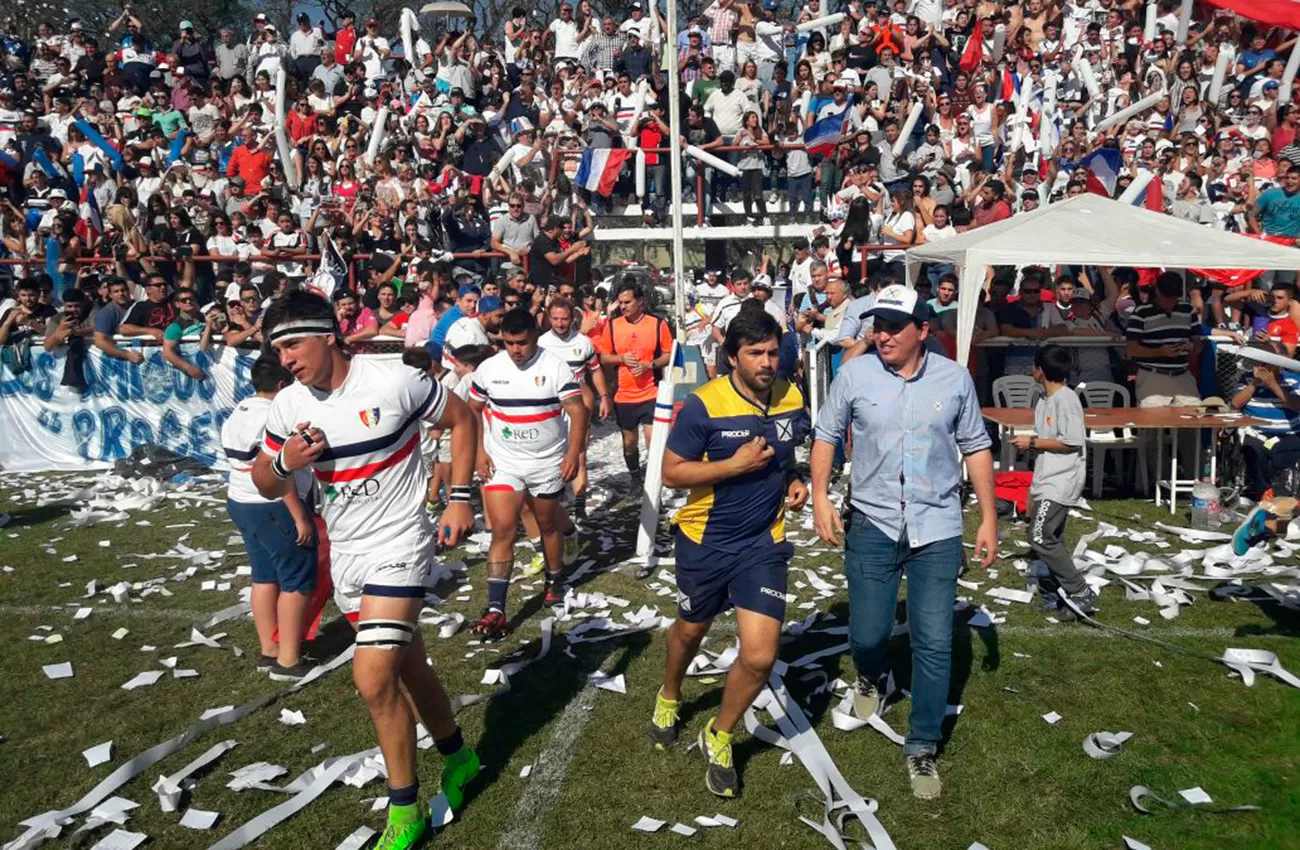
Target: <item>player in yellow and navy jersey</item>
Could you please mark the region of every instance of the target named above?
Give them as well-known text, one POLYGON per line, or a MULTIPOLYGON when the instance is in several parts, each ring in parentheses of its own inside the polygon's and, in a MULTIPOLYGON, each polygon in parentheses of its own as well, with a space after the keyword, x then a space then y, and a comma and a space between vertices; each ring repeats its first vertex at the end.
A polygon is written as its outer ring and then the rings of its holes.
POLYGON ((679 592, 679 614, 668 634, 665 682, 659 693, 649 733, 655 749, 664 749, 676 741, 680 688, 685 672, 716 615, 734 606, 740 643, 739 655, 729 672, 720 710, 699 733, 700 748, 708 760, 706 787, 721 797, 736 797, 740 789, 731 754, 732 732, 765 683, 778 654, 785 604, 787 567, 794 548, 785 539, 785 509, 802 509, 809 492, 795 474, 795 450, 811 427, 799 390, 776 377, 782 328, 756 301, 754 308, 742 309, 729 324, 723 348, 733 371, 704 385, 687 398, 669 437, 662 467, 665 486, 690 489, 689 500, 676 516, 676 575, 679 592))

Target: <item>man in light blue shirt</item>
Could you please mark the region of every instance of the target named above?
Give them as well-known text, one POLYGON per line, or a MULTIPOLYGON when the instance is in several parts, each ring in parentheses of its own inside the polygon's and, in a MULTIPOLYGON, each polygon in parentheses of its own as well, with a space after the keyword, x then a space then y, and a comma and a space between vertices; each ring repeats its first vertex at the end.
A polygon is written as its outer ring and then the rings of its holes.
POLYGON ((929 311, 914 290, 895 284, 880 291, 869 313, 875 350, 842 365, 822 409, 810 460, 815 527, 820 537, 836 544, 843 534, 850 603, 850 650, 859 675, 855 688, 854 711, 863 720, 878 710, 881 698, 879 684, 887 670, 886 650, 893 627, 900 575, 908 573, 908 621, 913 651, 912 708, 904 752, 914 796, 934 800, 941 788, 934 755, 941 740, 951 673, 952 621, 958 575, 965 559, 962 543, 961 462, 965 460, 983 517, 974 541, 976 554, 985 568, 995 559, 998 534, 990 440, 984 426, 974 384, 965 367, 925 350, 929 311), (835 445, 852 429, 852 513, 847 535, 827 493, 835 445))

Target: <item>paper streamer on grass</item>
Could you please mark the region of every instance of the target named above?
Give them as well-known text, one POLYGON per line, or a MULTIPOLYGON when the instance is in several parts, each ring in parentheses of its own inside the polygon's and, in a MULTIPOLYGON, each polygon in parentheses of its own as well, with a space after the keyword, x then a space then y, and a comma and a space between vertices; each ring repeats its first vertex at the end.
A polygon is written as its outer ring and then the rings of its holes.
POLYGON ((751 735, 790 752, 803 764, 824 796, 824 809, 821 823, 801 816, 800 820, 822 834, 836 850, 847 850, 843 833, 846 820, 856 817, 865 829, 874 850, 894 850, 895 846, 884 827, 875 816, 877 801, 865 799, 853 789, 842 775, 796 701, 791 697, 778 674, 774 672, 752 707, 745 713, 745 724, 751 735), (779 732, 758 724, 755 709, 767 711, 776 721, 779 732))
POLYGON ((736 178, 741 177, 741 171, 737 167, 705 150, 693 145, 686 145, 685 153, 717 170, 736 178))
POLYGON ((181 783, 192 774, 212 763, 237 745, 237 741, 232 739, 213 746, 206 752, 169 776, 160 776, 151 789, 158 795, 160 807, 163 812, 168 813, 176 811, 182 791, 181 783))
POLYGON ((315 800, 356 763, 379 752, 378 747, 339 758, 307 787, 288 800, 257 816, 212 845, 208 850, 236 850, 252 842, 272 828, 304 808, 315 800))
POLYGON ((273 703, 283 696, 297 691, 351 660, 355 647, 350 645, 344 652, 326 664, 316 667, 301 681, 288 688, 271 692, 234 708, 219 713, 198 722, 180 734, 147 750, 126 762, 88 792, 78 801, 66 809, 46 812, 21 822, 21 826, 28 827, 27 831, 4 846, 2 850, 29 850, 58 835, 61 827, 71 818, 89 811, 108 798, 128 782, 165 758, 189 745, 211 730, 230 724, 273 703))
POLYGON ((844 19, 845 15, 842 13, 836 13, 831 15, 818 18, 799 24, 795 28, 796 32, 801 33, 824 29, 836 26, 844 19))
POLYGON ((1168 96, 1162 90, 1151 94, 1123 109, 1101 120, 1095 128, 1095 133, 1100 133, 1125 122, 1130 118, 1154 106, 1168 96))
POLYGON ((1110 758, 1118 753, 1122 745, 1133 736, 1133 733, 1125 731, 1114 733, 1103 731, 1090 734, 1082 743, 1083 751, 1092 758, 1101 760, 1110 758))
POLYGON ((1146 786, 1138 785, 1132 787, 1129 792, 1129 798, 1134 809, 1143 814, 1152 814, 1152 810, 1148 807, 1147 800, 1154 801, 1168 808, 1175 809, 1193 808, 1200 812, 1219 814, 1260 811, 1262 807, 1255 805, 1243 805, 1232 807, 1222 807, 1214 808, 1204 805, 1194 805, 1178 801, 1168 800, 1158 795, 1146 786))

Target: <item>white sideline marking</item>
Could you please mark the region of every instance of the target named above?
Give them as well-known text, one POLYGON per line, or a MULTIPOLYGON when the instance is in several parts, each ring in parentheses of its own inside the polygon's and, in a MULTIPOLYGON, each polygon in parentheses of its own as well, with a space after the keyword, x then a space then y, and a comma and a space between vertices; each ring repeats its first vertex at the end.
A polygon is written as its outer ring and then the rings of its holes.
POLYGON ((498 843, 498 850, 535 850, 539 845, 543 816, 552 810, 552 805, 563 787, 576 746, 592 717, 597 691, 595 686, 588 684, 580 690, 566 706, 556 723, 550 743, 535 760, 529 781, 512 812, 510 826, 498 843))

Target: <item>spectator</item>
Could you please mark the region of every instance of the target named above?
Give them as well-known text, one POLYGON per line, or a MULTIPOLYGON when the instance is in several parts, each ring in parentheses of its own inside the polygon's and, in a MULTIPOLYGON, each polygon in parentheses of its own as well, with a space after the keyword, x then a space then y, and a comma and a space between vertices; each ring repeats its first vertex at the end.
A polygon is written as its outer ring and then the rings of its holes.
POLYGON ((143 354, 138 348, 123 349, 118 346, 114 338, 119 332, 122 324, 133 306, 127 281, 114 277, 107 280, 107 293, 109 300, 95 314, 93 324, 93 340, 95 347, 111 357, 139 364, 143 360, 143 354))
POLYGON ((523 196, 517 193, 510 196, 507 204, 508 214, 497 220, 492 226, 491 246, 494 251, 503 252, 514 265, 523 267, 525 255, 530 251, 532 243, 539 233, 536 219, 524 211, 525 201, 523 196))
POLYGON ((145 299, 136 303, 122 320, 117 333, 125 336, 150 337, 159 342, 163 340, 165 331, 175 319, 176 313, 175 307, 168 298, 168 286, 166 278, 156 273, 150 275, 144 285, 145 299))
POLYGON ((199 350, 204 351, 209 349, 220 311, 212 306, 205 314, 199 310, 196 291, 189 288, 179 288, 170 298, 175 311, 173 319, 163 333, 163 360, 197 381, 208 380, 208 375, 204 370, 185 357, 181 350, 182 343, 198 340, 199 350))

